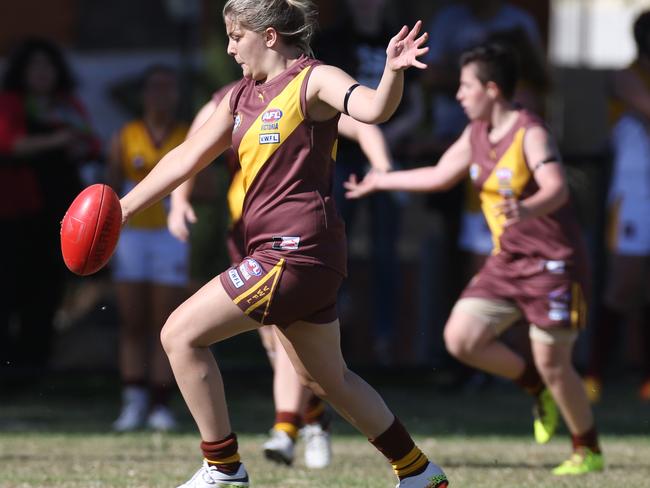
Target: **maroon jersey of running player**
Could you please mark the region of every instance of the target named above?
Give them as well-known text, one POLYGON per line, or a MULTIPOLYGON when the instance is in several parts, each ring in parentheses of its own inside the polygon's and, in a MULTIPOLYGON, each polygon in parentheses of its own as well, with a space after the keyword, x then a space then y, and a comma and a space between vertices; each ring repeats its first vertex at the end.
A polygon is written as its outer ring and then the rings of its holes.
POLYGON ((555 211, 546 215, 526 219, 514 225, 504 227, 505 216, 496 216, 494 206, 510 196, 523 200, 539 190, 530 167, 539 162, 533 161, 527 162, 524 150, 524 138, 527 130, 532 127, 544 125, 540 118, 521 108, 517 121, 508 133, 496 143, 489 142, 488 133, 488 123, 484 121, 473 121, 470 127, 470 137, 472 152, 472 163, 470 167, 470 177, 480 196, 481 206, 492 233, 495 254, 503 251, 511 254, 542 258, 548 260, 561 260, 570 263, 581 264, 584 260, 584 252, 582 236, 571 204, 567 203, 555 211))
POLYGON ((310 120, 307 114, 306 90, 311 70, 320 62, 303 55, 290 67, 272 80, 261 84, 245 77, 233 89, 230 99, 230 106, 233 117, 232 146, 241 166, 244 197, 241 217, 247 254, 270 249, 276 250, 294 261, 325 266, 344 275, 346 271, 346 244, 343 223, 336 210, 332 196, 332 179, 338 130, 338 116, 326 121, 319 122, 310 120))

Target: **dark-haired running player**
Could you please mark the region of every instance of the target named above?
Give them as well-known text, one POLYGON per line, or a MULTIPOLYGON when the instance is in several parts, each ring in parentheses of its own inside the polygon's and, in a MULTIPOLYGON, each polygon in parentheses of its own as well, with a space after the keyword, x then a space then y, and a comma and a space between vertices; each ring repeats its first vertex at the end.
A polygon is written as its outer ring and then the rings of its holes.
POLYGON ((603 469, 603 462, 592 412, 580 379, 572 364, 572 349, 579 330, 584 324, 589 282, 586 255, 577 221, 568 200, 569 192, 557 149, 549 132, 537 117, 511 103, 517 79, 517 63, 513 53, 501 45, 487 45, 465 52, 461 58, 461 75, 457 98, 471 122, 435 166, 383 174, 370 173, 359 183, 353 178, 346 184, 348 198, 357 198, 377 190, 436 191, 448 189, 469 174, 480 195, 482 209, 492 233, 495 250, 461 295, 445 327, 445 342, 450 353, 469 365, 513 380, 537 398, 537 416, 534 424, 536 441, 546 443, 554 433, 558 418, 558 406, 573 438, 573 456, 552 471, 558 475, 580 474, 603 469), (534 365, 500 341, 498 335, 522 316, 529 322, 534 365))

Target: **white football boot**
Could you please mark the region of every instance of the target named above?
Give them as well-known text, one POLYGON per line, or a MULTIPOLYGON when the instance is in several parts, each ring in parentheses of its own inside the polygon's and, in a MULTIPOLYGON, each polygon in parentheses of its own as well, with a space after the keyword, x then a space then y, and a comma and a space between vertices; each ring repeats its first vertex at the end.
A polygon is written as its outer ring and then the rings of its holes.
POLYGON ((185 483, 177 488, 249 488, 249 477, 243 464, 241 464, 238 470, 235 474, 231 475, 218 471, 216 467, 210 465, 204 460, 202 467, 185 483))
POLYGON ((157 405, 152 410, 147 418, 147 425, 150 429, 163 432, 175 430, 177 426, 177 423, 173 414, 168 407, 161 405, 157 405))
POLYGON ((449 484, 446 476, 440 467, 430 462, 429 462, 425 471, 418 475, 402 479, 396 486, 396 488, 447 488, 449 484))
POLYGON ((263 449, 265 457, 270 460, 282 464, 289 465, 293 464, 295 443, 287 433, 280 430, 272 429, 270 432, 271 437, 263 445, 263 449))
POLYGON ((148 407, 148 393, 145 388, 132 386, 124 387, 122 395, 123 400, 121 413, 117 419, 113 422, 112 427, 114 431, 121 432, 126 432, 135 430, 143 426, 147 415, 148 407))
POLYGON ((330 433, 326 430, 318 423, 306 424, 301 433, 305 443, 305 463, 308 468, 317 469, 321 469, 327 467, 331 462, 332 455, 330 433))

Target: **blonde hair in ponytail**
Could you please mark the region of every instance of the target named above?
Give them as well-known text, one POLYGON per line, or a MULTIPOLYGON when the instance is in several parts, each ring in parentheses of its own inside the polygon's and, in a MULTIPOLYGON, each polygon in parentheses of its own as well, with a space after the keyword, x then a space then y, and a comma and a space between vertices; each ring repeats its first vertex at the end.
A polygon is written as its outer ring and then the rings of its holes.
POLYGON ((310 45, 312 37, 317 27, 317 9, 312 0, 228 0, 223 9, 223 17, 230 16, 243 26, 255 32, 261 33, 268 27, 274 28, 287 44, 297 46, 305 55, 314 56, 310 45))

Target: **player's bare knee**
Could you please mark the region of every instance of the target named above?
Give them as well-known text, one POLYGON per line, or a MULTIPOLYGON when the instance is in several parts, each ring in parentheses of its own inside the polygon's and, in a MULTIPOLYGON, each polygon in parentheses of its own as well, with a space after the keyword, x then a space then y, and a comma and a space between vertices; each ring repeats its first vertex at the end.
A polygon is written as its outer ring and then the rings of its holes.
POLYGON ((162 345, 163 349, 168 356, 172 351, 174 344, 173 334, 170 327, 167 327, 167 323, 163 327, 160 332, 160 341, 162 345))
POLYGON ((444 339, 447 350, 451 355, 460 360, 465 360, 471 358, 475 353, 478 348, 478 346, 474 340, 470 337, 465 336, 452 328, 446 328, 444 332, 444 339))
POLYGON ((444 328, 443 336, 445 344, 447 350, 452 356, 457 357, 461 354, 462 350, 462 336, 454 329, 456 328, 448 326, 444 328))
POLYGON ((162 328, 160 334, 160 338, 162 346, 168 357, 174 350, 183 345, 183 341, 187 343, 188 339, 183 337, 185 335, 180 333, 184 328, 180 326, 180 318, 178 312, 174 311, 169 317, 162 328))

